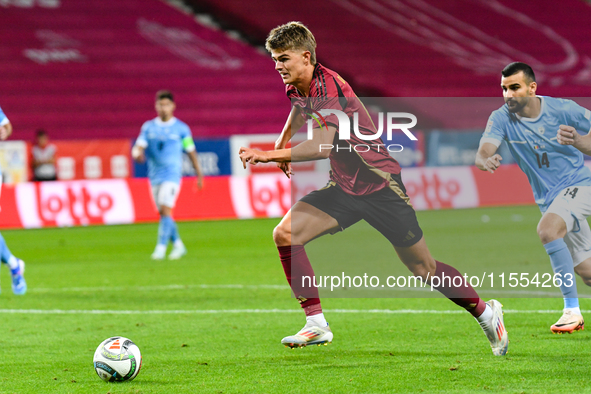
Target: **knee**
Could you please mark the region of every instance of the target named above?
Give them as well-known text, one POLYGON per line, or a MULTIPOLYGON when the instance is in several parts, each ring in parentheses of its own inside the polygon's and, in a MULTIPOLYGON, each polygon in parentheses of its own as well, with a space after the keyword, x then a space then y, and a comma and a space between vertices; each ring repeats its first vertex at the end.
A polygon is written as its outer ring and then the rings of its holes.
POLYGON ((162 205, 162 206, 159 207, 159 210, 160 216, 172 216, 172 208, 167 206, 162 205))
POLYGON ((544 226, 538 226, 537 231, 539 237, 541 241, 544 245, 553 241, 561 237, 559 235, 554 229, 544 226))
POLYGON ((291 245, 291 230, 288 225, 287 227, 281 223, 277 226, 276 226, 273 232, 273 239, 276 246, 287 246, 291 245))

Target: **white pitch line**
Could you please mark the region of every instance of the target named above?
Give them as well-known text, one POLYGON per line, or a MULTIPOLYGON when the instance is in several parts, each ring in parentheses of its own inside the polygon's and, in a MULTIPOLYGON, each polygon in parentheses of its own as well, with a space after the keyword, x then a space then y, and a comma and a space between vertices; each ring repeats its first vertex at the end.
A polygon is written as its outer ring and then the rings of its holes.
POLYGON ((181 290, 192 289, 241 289, 254 290, 261 289, 284 290, 289 290, 289 286, 285 285, 253 285, 231 284, 190 284, 186 285, 178 284, 172 284, 168 285, 140 286, 110 286, 88 287, 49 288, 32 288, 28 289, 28 292, 37 293, 60 292, 116 291, 124 291, 128 290, 141 291, 181 290))
MULTIPOLYGON (((297 313, 301 313, 301 309, 240 309, 218 310, 70 310, 54 309, 50 310, 38 309, 0 309, 0 314, 43 314, 47 315, 80 314, 102 315, 111 314, 121 315, 148 314, 158 315, 173 314, 239 314, 243 313, 254 314, 264 314, 281 313, 286 314, 297 313)), ((366 313, 375 314, 467 314, 463 309, 446 310, 425 310, 403 309, 398 310, 384 309, 371 309, 367 310, 351 309, 326 309, 325 313, 346 314, 366 313)), ((514 310, 510 309, 503 312, 513 314, 555 314, 562 313, 562 310, 514 310)), ((583 310, 582 313, 589 313, 591 310, 583 310)))
MULTIPOLYGON (((276 285, 266 284, 254 285, 232 284, 172 284, 168 285, 140 286, 109 286, 87 287, 49 288, 32 288, 28 289, 28 293, 48 293, 71 292, 119 292, 132 290, 135 291, 155 291, 178 290, 203 289, 216 289, 257 290, 289 290, 288 285, 276 285)), ((561 294, 557 291, 553 292, 512 289, 475 289, 480 293, 511 296, 511 295, 522 296, 538 296, 552 298, 559 298, 561 294)), ((428 293, 436 293, 436 291, 432 291, 427 287, 425 288, 364 288, 344 290, 339 288, 338 290, 345 291, 371 291, 382 292, 386 291, 401 292, 406 292, 410 291, 428 293)), ((579 294, 579 298, 591 298, 591 295, 583 294, 579 294)), ((346 298, 339 294, 335 293, 335 298, 346 298)), ((331 298, 328 294, 323 294, 324 297, 331 298)))

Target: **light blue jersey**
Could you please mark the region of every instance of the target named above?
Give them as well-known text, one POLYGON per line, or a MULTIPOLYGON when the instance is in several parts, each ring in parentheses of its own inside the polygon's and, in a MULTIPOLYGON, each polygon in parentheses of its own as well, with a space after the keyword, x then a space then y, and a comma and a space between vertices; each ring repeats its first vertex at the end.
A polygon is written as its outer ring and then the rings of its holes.
POLYGON ((9 121, 5 114, 4 113, 0 107, 0 127, 5 125, 9 123, 9 121))
POLYGON ((195 150, 195 146, 192 138, 190 129, 187 124, 175 118, 169 120, 164 123, 159 117, 144 123, 139 136, 136 142, 137 145, 145 149, 148 167, 148 176, 152 185, 158 185, 167 181, 180 183, 182 174, 182 157, 183 151, 190 152, 195 150))
MULTIPOLYGON (((1 127, 11 122, 9 120, 7 117, 4 113, 2 109, 0 107, 0 127, 1 127)), ((0 169, 0 186, 2 182, 2 174, 0 169)))
POLYGON ((558 144, 556 135, 560 125, 568 125, 574 127, 579 133, 588 134, 591 128, 591 112, 570 100, 560 99, 544 96, 537 96, 541 101, 541 110, 538 118, 524 118, 509 112, 506 104, 492 112, 481 140, 481 144, 485 142, 493 143, 498 147, 503 140, 507 143, 512 154, 521 169, 527 176, 533 191, 535 200, 542 212, 546 210, 560 191, 568 186, 591 186, 591 172, 584 164, 583 154, 573 146, 558 144))

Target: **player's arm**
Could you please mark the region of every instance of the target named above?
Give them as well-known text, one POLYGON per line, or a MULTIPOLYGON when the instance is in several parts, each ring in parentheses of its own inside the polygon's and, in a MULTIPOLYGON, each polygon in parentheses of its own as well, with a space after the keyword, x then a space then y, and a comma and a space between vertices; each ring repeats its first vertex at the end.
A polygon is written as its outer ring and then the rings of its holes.
POLYGON ((1 126, 0 127, 0 140, 6 140, 12 134, 13 128, 11 123, 9 122, 7 122, 7 123, 1 126))
MULTIPOLYGON (((275 150, 284 149, 293 136, 303 125, 305 121, 300 114, 300 108, 296 106, 293 106, 283 129, 280 135, 275 144, 275 150)), ((285 174, 289 179, 292 174, 291 162, 278 162, 277 165, 285 174)))
POLYGON ((479 169, 484 171, 488 171, 492 174, 500 166, 500 162, 503 158, 498 154, 496 152, 498 148, 495 144, 488 142, 483 142, 480 146, 476 155, 475 164, 479 169))
POLYGON ((313 138, 305 141, 292 148, 269 151, 262 151, 249 148, 241 147, 239 153, 241 159, 243 163, 244 168, 246 168, 246 163, 256 164, 257 163, 276 162, 280 163, 297 162, 326 159, 328 158, 332 149, 332 145, 336 131, 336 127, 331 125, 326 130, 320 129, 314 129, 313 138))
POLYGON ((198 188, 201 189, 203 188, 203 175, 201 167, 198 159, 198 155, 196 150, 191 150, 193 151, 188 152, 188 155, 196 172, 198 188))
POLYGON ((591 155, 591 130, 588 134, 584 135, 579 134, 575 128, 571 126, 565 125, 560 125, 557 134, 557 140, 560 144, 565 145, 571 145, 583 153, 587 155, 591 155))
POLYGON ((142 127, 139 135, 133 147, 131 152, 133 160, 139 163, 144 163, 146 160, 145 151, 148 147, 148 141, 146 137, 146 133, 148 121, 142 127))
POLYGON ((291 110, 287 120, 281 133, 275 144, 275 150, 284 149, 295 133, 304 125, 305 121, 300 114, 300 108, 297 106, 293 106, 291 110))
POLYGON ((187 153, 194 168, 196 173, 198 189, 203 189, 203 175, 201 167, 199 162, 195 144, 191 135, 189 131, 188 134, 183 137, 182 142, 183 150, 187 153))

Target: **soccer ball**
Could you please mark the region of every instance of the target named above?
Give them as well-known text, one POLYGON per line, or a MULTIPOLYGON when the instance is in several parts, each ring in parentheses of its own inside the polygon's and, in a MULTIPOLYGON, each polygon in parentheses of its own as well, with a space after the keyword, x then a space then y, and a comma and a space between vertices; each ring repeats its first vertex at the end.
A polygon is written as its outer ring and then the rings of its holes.
POLYGON ((116 336, 104 340, 98 347, 95 352, 93 360, 95 371, 102 380, 110 382, 120 382, 134 379, 138 374, 141 368, 142 363, 142 359, 140 351, 137 345, 127 338, 116 336))

